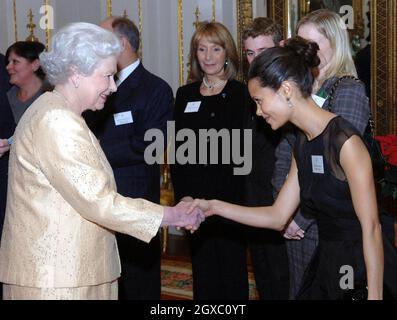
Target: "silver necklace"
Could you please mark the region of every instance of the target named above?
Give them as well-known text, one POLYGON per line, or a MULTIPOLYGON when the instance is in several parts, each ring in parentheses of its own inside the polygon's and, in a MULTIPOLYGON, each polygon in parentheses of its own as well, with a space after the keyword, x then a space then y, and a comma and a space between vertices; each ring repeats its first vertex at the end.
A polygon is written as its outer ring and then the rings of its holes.
POLYGON ((203 83, 203 84, 206 88, 211 89, 211 90, 222 85, 227 81, 225 80, 220 80, 218 81, 213 84, 209 84, 204 76, 202 81, 203 83))

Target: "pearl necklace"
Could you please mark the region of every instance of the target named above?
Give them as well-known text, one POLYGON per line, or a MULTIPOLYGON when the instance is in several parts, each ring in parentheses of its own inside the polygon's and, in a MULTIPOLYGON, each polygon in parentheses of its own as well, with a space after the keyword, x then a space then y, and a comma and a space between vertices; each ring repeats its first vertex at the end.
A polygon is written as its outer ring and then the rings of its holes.
POLYGON ((227 80, 220 80, 216 82, 213 84, 209 84, 206 79, 207 78, 203 77, 202 82, 205 87, 211 90, 216 89, 214 88, 219 87, 225 84, 227 80))

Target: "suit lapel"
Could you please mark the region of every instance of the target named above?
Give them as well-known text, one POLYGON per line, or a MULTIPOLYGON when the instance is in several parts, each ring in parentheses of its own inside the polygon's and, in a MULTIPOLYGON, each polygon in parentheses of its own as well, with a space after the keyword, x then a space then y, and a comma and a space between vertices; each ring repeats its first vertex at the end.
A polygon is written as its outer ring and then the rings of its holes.
POLYGON ((130 96, 132 95, 139 85, 141 81, 142 76, 145 71, 144 67, 143 66, 141 62, 136 69, 124 80, 118 88, 117 92, 112 100, 115 105, 119 106, 123 105, 124 101, 130 100, 130 96))

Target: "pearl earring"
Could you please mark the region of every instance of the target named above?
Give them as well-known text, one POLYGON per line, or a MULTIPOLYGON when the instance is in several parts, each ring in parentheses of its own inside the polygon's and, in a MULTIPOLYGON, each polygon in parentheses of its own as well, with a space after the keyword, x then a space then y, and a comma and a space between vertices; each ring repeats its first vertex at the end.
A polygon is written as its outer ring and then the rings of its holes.
POLYGON ((293 106, 293 105, 289 98, 287 98, 287 103, 289 108, 292 108, 293 106))

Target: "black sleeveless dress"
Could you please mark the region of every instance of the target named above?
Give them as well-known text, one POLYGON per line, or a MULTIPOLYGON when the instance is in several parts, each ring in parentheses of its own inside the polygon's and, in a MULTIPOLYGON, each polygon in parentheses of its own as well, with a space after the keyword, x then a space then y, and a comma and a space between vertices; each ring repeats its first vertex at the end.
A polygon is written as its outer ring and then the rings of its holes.
MULTIPOLYGON (((339 160, 340 151, 344 143, 353 135, 360 136, 359 132, 347 121, 340 117, 331 119, 324 131, 309 142, 303 133, 299 131, 294 150, 294 155, 297 163, 301 202, 300 207, 303 215, 317 220, 319 236, 319 245, 315 254, 305 273, 300 291, 296 299, 365 299, 366 291, 366 274, 363 251, 361 226, 354 210, 349 186, 339 160), (345 276, 349 273, 354 275, 354 281, 349 281, 345 276), (355 289, 349 289, 353 283, 355 289)), ((384 276, 385 288, 385 295, 397 297, 397 253, 395 248, 384 236, 385 270, 384 276)))

